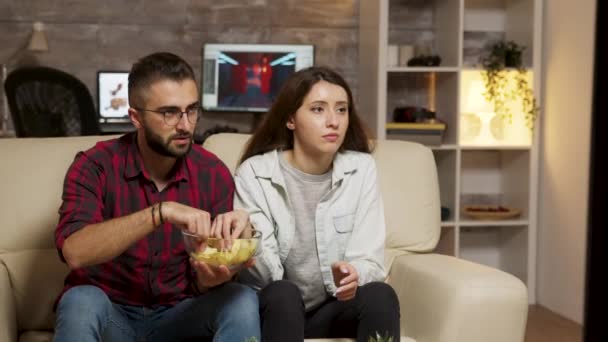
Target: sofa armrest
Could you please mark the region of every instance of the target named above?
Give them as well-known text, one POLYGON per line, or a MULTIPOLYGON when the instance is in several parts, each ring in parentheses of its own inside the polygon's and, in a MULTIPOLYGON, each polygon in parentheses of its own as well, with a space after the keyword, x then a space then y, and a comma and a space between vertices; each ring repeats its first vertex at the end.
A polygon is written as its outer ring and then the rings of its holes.
POLYGON ((418 342, 452 342, 456 341, 479 342, 515 342, 524 340, 528 308, 526 286, 517 278, 499 270, 453 257, 436 254, 411 254, 397 257, 392 264, 387 282, 395 289, 400 301, 402 334, 413 338, 418 342))
POLYGON ((0 260, 0 341, 17 342, 17 326, 15 302, 11 285, 8 271, 1 259, 0 260))

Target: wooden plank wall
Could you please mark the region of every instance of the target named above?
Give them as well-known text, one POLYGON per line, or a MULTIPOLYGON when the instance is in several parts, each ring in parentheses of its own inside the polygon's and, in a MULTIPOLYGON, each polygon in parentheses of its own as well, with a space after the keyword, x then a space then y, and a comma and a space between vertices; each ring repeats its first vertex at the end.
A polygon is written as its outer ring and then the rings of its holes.
MULTIPOLYGON (((35 56, 39 64, 55 67, 71 73, 87 84, 92 94, 96 98, 96 71, 101 70, 129 70, 131 65, 137 58, 156 51, 165 50, 171 51, 185 58, 200 77, 201 47, 204 42, 249 43, 298 43, 315 45, 316 64, 330 66, 342 73, 357 93, 358 35, 358 0, 327 1, 321 0, 137 0, 130 1, 62 0, 0 0, 0 63, 5 62, 27 43, 34 21, 44 21, 51 52, 35 56)), ((204 130, 210 127, 228 124, 242 131, 250 129, 255 116, 251 114, 206 113, 199 129, 204 130)), ((32 57, 25 54, 12 64, 29 63, 32 57)))

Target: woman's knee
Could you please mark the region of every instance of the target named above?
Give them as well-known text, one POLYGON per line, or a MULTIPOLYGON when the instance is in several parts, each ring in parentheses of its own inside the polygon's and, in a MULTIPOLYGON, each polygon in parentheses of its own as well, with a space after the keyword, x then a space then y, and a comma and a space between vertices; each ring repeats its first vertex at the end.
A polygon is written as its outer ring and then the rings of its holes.
POLYGON ((298 287, 293 283, 289 281, 284 280, 280 280, 271 283, 265 287, 260 291, 260 297, 268 301, 284 303, 295 302, 301 301, 301 293, 298 287))
POLYGON ((290 312, 294 310, 303 310, 303 304, 301 292, 295 284, 289 281, 284 280, 280 280, 272 283, 263 288, 259 293, 260 306, 263 311, 267 311, 268 309, 289 311, 290 312))
POLYGON ((371 282, 359 288, 358 293, 365 306, 369 309, 377 308, 381 311, 385 311, 388 309, 393 309, 399 311, 399 303, 398 298, 393 288, 389 285, 383 282, 371 282))

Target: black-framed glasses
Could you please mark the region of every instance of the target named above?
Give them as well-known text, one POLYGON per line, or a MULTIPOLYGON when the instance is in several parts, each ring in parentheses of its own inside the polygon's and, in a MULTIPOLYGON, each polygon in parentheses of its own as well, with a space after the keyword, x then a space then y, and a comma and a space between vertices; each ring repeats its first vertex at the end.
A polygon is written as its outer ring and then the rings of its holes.
POLYGON ((135 110, 142 111, 147 111, 155 113, 162 114, 164 118, 165 123, 170 126, 176 126, 185 113, 187 117, 188 121, 192 124, 196 124, 202 110, 200 106, 192 106, 194 107, 187 108, 186 111, 181 111, 181 109, 174 107, 160 110, 156 110, 141 108, 134 108, 135 110))

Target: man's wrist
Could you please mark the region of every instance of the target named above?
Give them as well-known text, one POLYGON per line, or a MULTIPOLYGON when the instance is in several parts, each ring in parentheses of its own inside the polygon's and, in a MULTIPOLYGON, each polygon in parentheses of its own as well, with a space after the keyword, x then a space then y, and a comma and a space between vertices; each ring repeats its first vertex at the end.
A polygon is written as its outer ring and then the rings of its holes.
POLYGON ((210 290, 210 288, 205 286, 200 285, 198 281, 194 281, 193 283, 192 281, 192 288, 195 295, 200 295, 204 294, 210 290))

